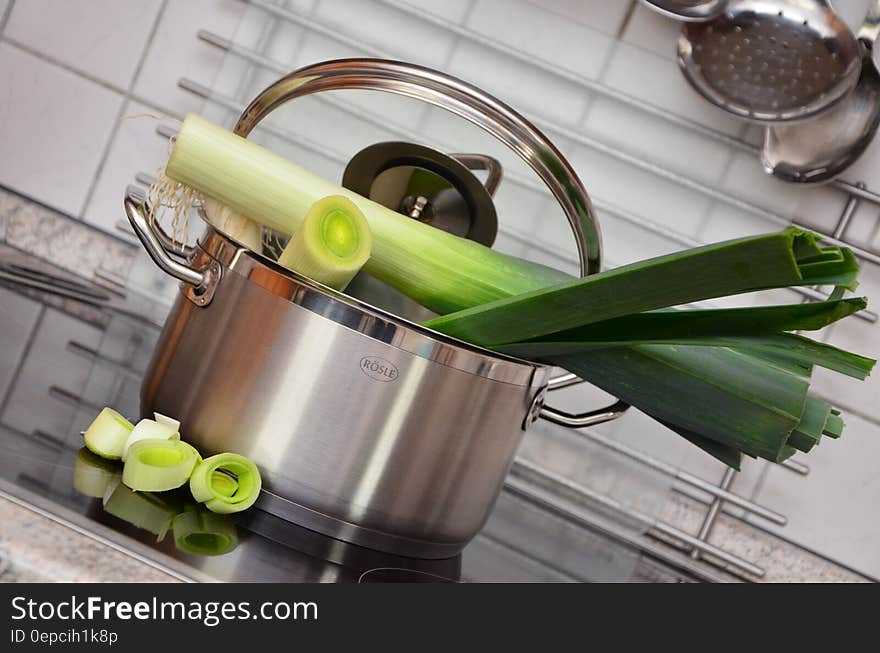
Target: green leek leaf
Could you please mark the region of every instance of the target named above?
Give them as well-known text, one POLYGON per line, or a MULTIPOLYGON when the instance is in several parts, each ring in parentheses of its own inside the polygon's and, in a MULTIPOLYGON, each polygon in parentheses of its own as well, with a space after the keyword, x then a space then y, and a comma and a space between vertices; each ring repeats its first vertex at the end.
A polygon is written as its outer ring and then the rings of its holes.
POLYGON ((590 341, 672 341, 678 338, 692 338, 700 336, 723 336, 762 335, 787 331, 818 330, 865 308, 868 302, 864 297, 839 300, 768 306, 738 308, 653 311, 628 315, 542 336, 541 341, 585 342, 590 341))
POLYGON ((522 341, 627 315, 713 298, 766 289, 797 285, 830 284, 854 288, 858 267, 850 252, 844 248, 818 247, 816 235, 793 227, 778 233, 739 239, 705 246, 647 260, 445 315, 425 322, 425 326, 481 346, 489 346, 522 341))
POLYGON ((807 453, 820 441, 831 413, 831 406, 823 400, 808 396, 802 416, 800 421, 789 437, 788 444, 800 451, 807 453))
POLYGON ((645 345, 672 345, 729 348, 738 352, 777 361, 773 365, 797 373, 798 367, 802 372, 799 376, 809 376, 809 368, 816 365, 862 380, 868 376, 876 361, 796 334, 781 333, 758 336, 738 336, 661 338, 629 341, 580 342, 531 341, 493 347, 496 351, 533 360, 555 363, 560 356, 571 356, 626 346, 645 345))
POLYGON ((546 361, 564 368, 659 420, 737 449, 749 455, 777 460, 791 433, 800 421, 805 406, 808 387, 808 381, 749 356, 744 356, 726 348, 665 345, 640 345, 631 347, 600 349, 579 354, 552 356, 546 361))

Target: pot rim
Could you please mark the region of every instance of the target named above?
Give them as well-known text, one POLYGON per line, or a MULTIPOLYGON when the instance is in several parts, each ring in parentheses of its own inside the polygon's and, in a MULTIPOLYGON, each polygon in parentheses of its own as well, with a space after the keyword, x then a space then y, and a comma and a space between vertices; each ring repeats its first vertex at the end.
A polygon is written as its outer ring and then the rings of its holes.
MULTIPOLYGON (((207 229, 199 239, 194 261, 196 267, 202 267, 208 261, 198 261, 202 255, 218 262, 224 270, 229 270, 276 296, 380 342, 434 362, 495 381, 524 387, 545 385, 549 376, 549 366, 486 349, 433 330, 314 281, 294 271, 285 268, 266 256, 254 252, 207 223, 207 229)), ((222 273, 218 283, 223 284, 222 273)))

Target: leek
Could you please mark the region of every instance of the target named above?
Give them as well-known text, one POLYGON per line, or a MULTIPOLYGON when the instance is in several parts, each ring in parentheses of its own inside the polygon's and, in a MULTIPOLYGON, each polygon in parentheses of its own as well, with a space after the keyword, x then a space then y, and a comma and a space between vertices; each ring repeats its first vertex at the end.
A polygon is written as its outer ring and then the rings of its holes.
POLYGON ((210 198, 205 198, 203 204, 204 217, 206 221, 233 240, 257 253, 261 253, 262 247, 262 229, 257 223, 210 198))
POLYGON ((262 481, 259 471, 255 464, 246 457, 233 453, 222 453, 207 458, 195 468, 190 479, 190 491, 194 499, 215 513, 230 513, 242 511, 253 505, 260 493, 262 481), (221 475, 230 475, 236 480, 237 486, 232 494, 227 494, 228 484, 224 481, 218 483, 221 475))
POLYGON ((559 271, 497 252, 477 243, 447 233, 407 217, 324 179, 255 144, 190 113, 180 128, 165 170, 168 177, 272 229, 292 236, 299 229, 309 208, 318 200, 331 195, 341 195, 352 201, 365 216, 373 236, 372 253, 364 268, 366 272, 400 291, 437 313, 447 313, 564 281, 570 277, 559 271))
POLYGON ((278 259, 278 263, 326 286, 342 291, 369 259, 372 241, 369 226, 360 210, 350 200, 338 195, 326 197, 314 203, 307 212, 302 225, 294 234, 278 259))
POLYGON ((552 287, 540 289, 430 320, 425 326, 478 345, 489 346, 522 341, 619 317, 706 299, 787 286, 827 283, 853 288, 858 268, 848 250, 837 248, 819 248, 815 234, 790 227, 782 232, 728 241, 675 253, 617 268, 581 279, 570 280, 552 287))
POLYGON ((135 426, 128 437, 123 447, 121 457, 123 462, 127 461, 130 449, 136 442, 147 439, 180 440, 180 435, 177 429, 179 428, 179 422, 166 418, 161 422, 148 419, 142 419, 135 426))
POLYGON ((199 507, 195 507, 185 511, 174 517, 172 525, 175 545, 178 549, 184 552, 198 555, 213 556, 225 554, 233 550, 238 545, 238 537, 235 525, 228 516, 216 514, 199 507))
POLYGON ((807 403, 809 385, 808 380, 729 349, 697 346, 643 345, 595 350, 586 355, 565 355, 549 359, 622 400, 635 406, 674 429, 679 428, 733 447, 746 454, 779 462, 785 458, 789 438, 800 422, 807 403))
POLYGON ((82 448, 75 454, 73 473, 73 486, 76 491, 86 496, 98 498, 103 497, 111 483, 120 478, 120 468, 118 464, 94 454, 86 448, 82 448))
POLYGON ((494 347, 496 351, 533 360, 553 361, 567 355, 586 354, 595 350, 637 345, 681 345, 728 348, 760 358, 765 362, 808 377, 814 364, 861 380, 868 376, 876 361, 796 334, 782 333, 768 335, 748 336, 645 337, 637 340, 587 341, 551 340, 529 341, 494 347))
POLYGON ((181 486, 188 482, 201 457, 191 445, 178 440, 158 439, 143 439, 132 445, 123 469, 122 480, 125 485, 136 491, 167 491, 181 486))
POLYGON ((172 503, 149 492, 135 492, 118 479, 108 487, 103 499, 103 508, 106 512, 135 526, 146 530, 156 535, 158 541, 162 541, 170 528, 174 517, 180 510, 172 503))
POLYGON ((221 470, 217 470, 212 473, 211 478, 211 486, 214 492, 221 496, 230 497, 238 491, 239 484, 237 479, 230 474, 221 470))
POLYGON ((177 420, 154 411, 154 419, 157 423, 166 425, 172 428, 174 432, 179 432, 180 427, 181 423, 177 420))
POLYGON ((666 310, 631 314, 545 335, 535 340, 558 342, 608 342, 669 341, 681 338, 764 335, 786 331, 818 330, 867 307, 865 297, 795 304, 721 309, 666 310))
POLYGON ((85 446, 95 454, 104 458, 117 460, 122 458, 126 443, 133 429, 132 425, 121 414, 106 406, 99 414, 84 433, 85 446))

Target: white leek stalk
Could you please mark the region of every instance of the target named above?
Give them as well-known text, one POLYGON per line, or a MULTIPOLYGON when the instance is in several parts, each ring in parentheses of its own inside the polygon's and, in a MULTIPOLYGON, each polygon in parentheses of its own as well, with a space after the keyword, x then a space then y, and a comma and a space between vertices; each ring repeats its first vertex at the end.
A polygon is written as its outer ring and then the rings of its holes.
POLYGON ((339 194, 352 201, 367 218, 373 237, 372 253, 364 268, 366 272, 400 291, 437 313, 446 313, 569 280, 567 275, 547 267, 502 254, 477 243, 448 233, 405 216, 328 181, 261 147, 191 113, 181 127, 165 169, 168 178, 276 231, 292 235, 299 229, 309 208, 320 198, 339 194))
POLYGON ((260 225, 252 220, 209 197, 206 197, 203 204, 204 214, 208 223, 233 240, 257 253, 262 253, 262 231, 260 225))

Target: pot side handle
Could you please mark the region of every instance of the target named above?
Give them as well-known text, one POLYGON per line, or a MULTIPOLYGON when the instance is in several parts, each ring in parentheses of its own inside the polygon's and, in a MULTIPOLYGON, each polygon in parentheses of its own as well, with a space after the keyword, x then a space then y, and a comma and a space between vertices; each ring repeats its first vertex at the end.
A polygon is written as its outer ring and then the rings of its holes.
MULTIPOLYGON (((185 295, 198 305, 204 306, 210 303, 220 275, 220 266, 215 262, 210 263, 203 270, 198 270, 174 259, 171 254, 161 242, 168 239, 165 234, 159 235, 150 223, 147 217, 145 198, 138 188, 128 187, 124 201, 125 211, 134 232, 153 261, 161 270, 189 286, 185 295)), ((183 250, 183 255, 188 252, 183 250)))
MULTIPOLYGON (((623 416, 630 405, 622 401, 618 400, 608 406, 581 413, 571 413, 545 405, 541 406, 537 413, 537 417, 558 425, 570 428, 584 428, 615 420, 623 416)), ((573 373, 566 373, 550 379, 546 391, 551 392, 585 382, 573 373)))

